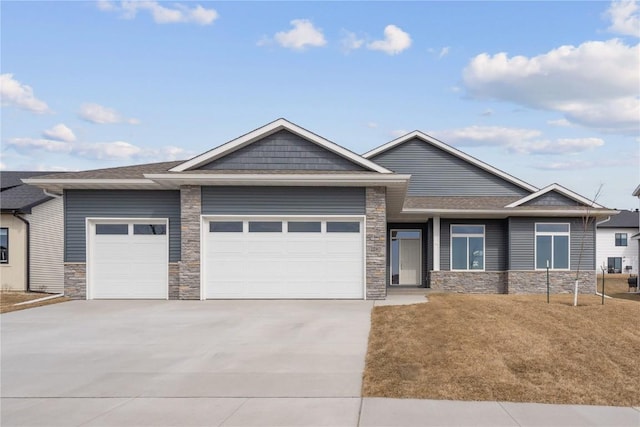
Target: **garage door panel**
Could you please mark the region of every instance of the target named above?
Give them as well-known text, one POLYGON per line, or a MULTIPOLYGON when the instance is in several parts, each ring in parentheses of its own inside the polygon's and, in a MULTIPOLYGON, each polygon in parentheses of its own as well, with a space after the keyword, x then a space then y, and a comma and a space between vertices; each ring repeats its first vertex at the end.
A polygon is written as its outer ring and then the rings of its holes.
MULTIPOLYGON (((210 298, 363 298, 364 274, 363 232, 355 233, 346 232, 326 233, 326 223, 322 225, 322 232, 287 232, 286 221, 312 221, 318 223, 328 220, 301 218, 282 218, 282 232, 249 232, 248 222, 256 219, 234 219, 244 222, 243 232, 225 233, 205 233, 203 247, 205 261, 203 282, 205 297, 210 298)), ((205 218, 204 230, 210 229, 205 218)), ((278 222, 278 218, 269 218, 268 221, 278 222)), ((360 230, 364 229, 359 218, 360 230)))

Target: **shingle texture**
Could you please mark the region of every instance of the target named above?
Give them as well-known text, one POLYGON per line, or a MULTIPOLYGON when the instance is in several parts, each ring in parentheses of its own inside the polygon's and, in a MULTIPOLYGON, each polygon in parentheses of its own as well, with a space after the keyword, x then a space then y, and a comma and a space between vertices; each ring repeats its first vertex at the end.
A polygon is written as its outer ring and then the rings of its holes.
POLYGON ((618 214, 612 216, 610 220, 597 225, 598 228, 638 228, 640 225, 640 211, 633 211, 623 210, 618 214))
POLYGON ((145 173, 165 173, 171 168, 185 161, 172 161, 170 162, 165 162, 110 168, 92 170, 75 172, 56 173, 37 177, 44 179, 143 179, 145 173))
POLYGON ((10 171, 2 171, 0 174, 0 184, 1 188, 0 199, 0 207, 2 211, 11 211, 30 212, 31 207, 36 206, 52 198, 44 194, 43 190, 36 187, 24 184, 21 180, 22 179, 50 174, 52 172, 36 172, 22 171, 18 172, 10 171))

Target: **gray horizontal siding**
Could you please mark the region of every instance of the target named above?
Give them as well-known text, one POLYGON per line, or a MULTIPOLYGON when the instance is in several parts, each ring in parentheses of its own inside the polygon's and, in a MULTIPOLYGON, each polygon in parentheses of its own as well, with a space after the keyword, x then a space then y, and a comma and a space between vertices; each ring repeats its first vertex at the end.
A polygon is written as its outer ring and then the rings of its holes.
POLYGON ((128 218, 169 218, 169 257, 171 262, 180 261, 180 191, 89 190, 65 190, 64 195, 65 251, 65 262, 86 262, 86 230, 85 226, 87 217, 128 218))
POLYGON ((543 195, 523 204, 523 206, 574 206, 579 205, 577 202, 561 194, 554 191, 549 192, 544 194, 543 195))
POLYGON ((322 147, 286 130, 282 130, 249 145, 200 167, 199 169, 216 170, 314 170, 337 171, 365 171, 362 167, 322 147))
POLYGON ((508 243, 507 234, 507 224, 506 220, 477 220, 455 219, 441 219, 441 270, 451 270, 450 255, 451 242, 450 239, 450 226, 453 224, 480 224, 485 225, 485 271, 506 271, 508 263, 507 257, 508 257, 507 247, 508 243))
POLYGON ((465 161, 430 144, 418 139, 414 139, 371 158, 375 162, 398 173, 411 175, 408 192, 408 196, 524 196, 530 194, 530 192, 465 161))
POLYGON ((337 187, 244 187, 222 186, 202 187, 202 214, 267 215, 360 215, 365 214, 365 188, 337 187))
POLYGON ((582 218, 509 218, 510 238, 510 261, 509 270, 535 270, 535 223, 570 223, 570 270, 576 270, 579 264, 580 270, 595 270, 595 224, 591 221, 585 229, 582 218))

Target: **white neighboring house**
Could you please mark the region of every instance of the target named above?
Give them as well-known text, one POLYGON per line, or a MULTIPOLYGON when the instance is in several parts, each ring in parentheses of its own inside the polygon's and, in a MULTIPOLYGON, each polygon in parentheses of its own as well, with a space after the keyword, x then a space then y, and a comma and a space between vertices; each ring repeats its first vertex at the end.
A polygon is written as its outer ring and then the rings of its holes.
POLYGON ((638 274, 639 262, 639 249, 638 247, 639 241, 636 236, 639 232, 639 216, 640 214, 638 210, 633 211, 623 210, 619 214, 597 224, 596 257, 596 266, 600 269, 604 264, 608 273, 617 273, 638 274))
POLYGON ((0 224, 0 289, 15 291, 32 291, 52 293, 62 293, 64 289, 64 267, 63 263, 64 233, 63 199, 45 194, 42 189, 22 183, 22 179, 52 173, 50 172, 25 172, 3 171, 0 174, 0 205, 1 209, 0 224))

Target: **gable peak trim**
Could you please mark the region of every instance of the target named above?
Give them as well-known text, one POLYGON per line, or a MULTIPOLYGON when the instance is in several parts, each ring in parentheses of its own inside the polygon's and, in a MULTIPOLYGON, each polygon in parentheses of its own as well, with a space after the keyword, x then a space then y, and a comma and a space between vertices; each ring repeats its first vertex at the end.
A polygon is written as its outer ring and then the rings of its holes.
POLYGON ((297 125, 283 118, 278 119, 197 156, 170 169, 169 172, 181 172, 193 169, 210 162, 214 161, 264 138, 281 130, 286 130, 301 137, 368 170, 387 174, 393 172, 343 147, 297 125))
POLYGON ((531 194, 508 205, 504 208, 512 208, 520 206, 543 195, 553 191, 589 207, 594 208, 604 208, 603 206, 576 193, 556 183, 553 183, 531 194))
POLYGON ((437 139, 419 130, 415 130, 363 154, 362 157, 369 159, 412 140, 416 138, 425 143, 429 144, 484 170, 530 192, 538 192, 538 188, 507 173, 480 160, 437 139))

